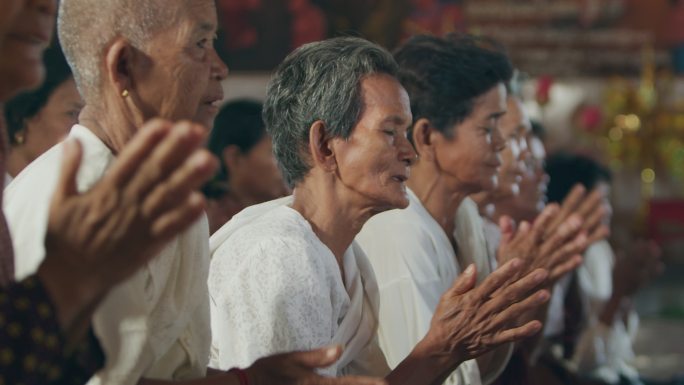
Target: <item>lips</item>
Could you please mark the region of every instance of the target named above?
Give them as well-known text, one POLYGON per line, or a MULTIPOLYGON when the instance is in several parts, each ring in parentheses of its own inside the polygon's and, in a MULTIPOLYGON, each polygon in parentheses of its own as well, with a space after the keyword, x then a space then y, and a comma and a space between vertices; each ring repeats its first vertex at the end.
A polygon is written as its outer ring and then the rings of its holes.
POLYGON ((31 30, 24 30, 12 31, 8 33, 7 37, 17 41, 31 45, 39 46, 42 48, 46 48, 49 46, 51 39, 51 29, 45 28, 38 28, 31 30))
POLYGON ((399 173, 392 176, 391 179, 399 183, 405 183, 409 178, 410 172, 410 168, 407 168, 404 173, 399 173))
POLYGON ((203 100, 203 104, 206 105, 219 109, 221 105, 224 97, 222 91, 221 93, 217 93, 207 97, 203 100))
POLYGON ((498 161, 496 162, 487 163, 486 165, 488 168, 492 168, 496 169, 500 167, 501 166, 501 162, 498 161))

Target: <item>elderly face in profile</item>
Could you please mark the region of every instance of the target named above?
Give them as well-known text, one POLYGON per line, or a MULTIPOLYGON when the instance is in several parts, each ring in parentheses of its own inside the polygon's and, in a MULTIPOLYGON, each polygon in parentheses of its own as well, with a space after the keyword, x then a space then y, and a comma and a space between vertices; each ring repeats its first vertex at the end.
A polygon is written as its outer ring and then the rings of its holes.
POLYGON ((93 130, 116 152, 144 122, 156 116, 171 120, 190 120, 209 127, 218 111, 218 104, 223 98, 220 82, 227 76, 227 68, 218 57, 213 45, 217 27, 217 18, 214 2, 210 0, 186 0, 169 2, 161 0, 144 1, 120 0, 103 2, 96 0, 63 0, 60 6, 59 21, 59 36, 86 104, 80 122, 93 130), (94 37, 91 28, 95 25, 99 27, 94 37))
POLYGON ((409 168, 416 155, 407 137, 407 131, 412 119, 408 95, 394 75, 396 65, 391 57, 379 58, 374 64, 367 58, 360 59, 355 72, 346 68, 346 76, 357 76, 358 84, 335 74, 334 68, 325 79, 314 68, 331 52, 322 50, 320 59, 305 50, 299 56, 307 58, 308 62, 301 63, 285 61, 271 84, 265 105, 264 119, 272 137, 274 151, 287 182, 294 188, 295 204, 299 201, 298 197, 306 195, 321 201, 333 198, 337 205, 359 217, 360 221, 354 220, 359 228, 370 215, 390 209, 406 207, 408 203, 405 183, 409 175, 409 168), (312 79, 302 79, 291 74, 302 66, 312 66, 303 73, 312 79), (307 97, 317 102, 302 103, 307 97), (325 92, 321 89, 329 88, 335 92, 325 92))

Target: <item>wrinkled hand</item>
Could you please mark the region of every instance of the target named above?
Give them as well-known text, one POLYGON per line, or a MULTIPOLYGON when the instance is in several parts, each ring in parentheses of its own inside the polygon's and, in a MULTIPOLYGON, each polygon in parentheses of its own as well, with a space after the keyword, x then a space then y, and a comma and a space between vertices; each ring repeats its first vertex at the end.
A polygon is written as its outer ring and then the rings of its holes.
POLYGON ((456 360, 458 364, 466 360, 475 358, 503 344, 521 340, 537 333, 542 327, 541 322, 534 320, 521 325, 516 324, 520 315, 545 303, 551 294, 546 290, 535 291, 546 279, 548 274, 545 270, 539 269, 518 280, 509 280, 510 277, 520 272, 523 266, 521 260, 513 259, 490 274, 478 287, 474 287, 476 280, 475 268, 472 264, 456 281, 452 287, 442 296, 432 319, 431 327, 426 338, 434 346, 440 347, 433 353, 442 359, 448 357, 456 360))
POLYGON ((638 240, 630 248, 630 253, 616 253, 616 261, 613 272, 613 289, 618 296, 631 296, 662 272, 664 267, 661 258, 662 253, 658 245, 654 241, 638 240))
POLYGON ((582 221, 582 231, 587 234, 587 245, 606 238, 610 235, 610 228, 603 223, 603 219, 606 214, 605 208, 603 207, 602 202, 605 197, 601 191, 597 189, 587 194, 586 189, 580 184, 576 184, 561 204, 559 213, 548 225, 546 229, 545 237, 550 237, 557 231, 558 227, 574 214, 578 215, 582 221))
POLYGON ((310 351, 279 354, 257 360, 253 365, 246 369, 250 384, 257 385, 386 385, 384 380, 365 377, 355 377, 355 376, 336 378, 325 377, 317 374, 316 369, 328 367, 338 360, 343 350, 338 346, 310 351))
POLYGON ((548 284, 552 284, 566 274, 575 269, 582 263, 581 253, 587 248, 587 237, 584 232, 579 214, 570 214, 566 216, 556 204, 550 204, 540 214, 532 225, 524 221, 515 229, 511 219, 507 217, 502 217, 499 224, 502 233, 501 242, 497 254, 498 263, 504 263, 514 258, 520 259, 523 263, 523 267, 516 278, 535 270, 542 269, 549 271, 548 284), (548 228, 561 215, 565 216, 565 220, 555 227, 552 233, 548 233, 548 228))
MULTIPOLYGON (((204 208, 204 199, 197 190, 212 174, 216 167, 216 160, 205 150, 200 149, 206 134, 203 127, 187 123, 172 124, 161 120, 154 120, 145 125, 121 152, 111 168, 93 188, 83 194, 77 191, 76 179, 83 151, 77 140, 65 143, 62 170, 51 205, 45 244, 46 256, 39 272, 48 287, 59 293, 67 290, 64 286, 74 286, 71 295, 86 296, 103 295, 109 288, 131 275, 158 252, 174 236, 197 220, 204 208)), ((69 323, 68 313, 64 322, 69 323)))

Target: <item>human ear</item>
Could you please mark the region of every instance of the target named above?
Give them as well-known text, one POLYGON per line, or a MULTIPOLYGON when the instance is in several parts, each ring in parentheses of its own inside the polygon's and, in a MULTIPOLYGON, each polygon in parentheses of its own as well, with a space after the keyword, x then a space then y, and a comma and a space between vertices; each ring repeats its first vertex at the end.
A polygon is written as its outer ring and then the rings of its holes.
POLYGON ((108 81, 115 89, 118 94, 125 98, 132 92, 133 83, 131 70, 132 48, 125 39, 119 38, 110 45, 105 54, 105 76, 108 81))
POLYGON ((320 120, 318 120, 311 125, 309 131, 309 147, 313 163, 327 171, 334 171, 337 167, 332 141, 327 132, 327 128, 324 122, 320 120))
POLYGON ((414 124, 412 130, 412 140, 414 144, 414 147, 418 155, 421 160, 432 161, 434 158, 434 143, 433 138, 436 131, 429 120, 425 118, 420 118, 414 124))

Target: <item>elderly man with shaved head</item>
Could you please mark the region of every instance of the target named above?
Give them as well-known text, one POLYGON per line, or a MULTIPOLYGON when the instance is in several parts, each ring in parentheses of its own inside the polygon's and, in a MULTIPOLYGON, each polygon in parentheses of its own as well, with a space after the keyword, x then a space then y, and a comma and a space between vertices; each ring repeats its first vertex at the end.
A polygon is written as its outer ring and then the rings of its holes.
MULTIPOLYGON (((58 14, 59 36, 85 105, 68 138, 80 141, 83 147, 83 166, 78 174, 75 188, 88 189, 109 173, 109 166, 123 151, 125 146, 148 120, 159 117, 172 121, 185 121, 171 130, 176 140, 165 147, 168 152, 186 152, 201 142, 204 134, 196 135, 211 125, 223 97, 221 83, 228 71, 213 48, 217 25, 214 0, 61 0, 58 14)), ((193 384, 377 384, 383 381, 362 378, 324 379, 314 372, 315 368, 332 364, 340 354, 339 348, 279 355, 259 360, 246 370, 236 369, 206 377, 211 335, 209 321, 209 299, 206 280, 209 266, 207 219, 203 217, 176 237, 137 273, 112 290, 95 312, 93 320, 94 330, 107 358, 105 367, 90 379, 90 384, 159 384, 188 381, 193 384)), ((15 270, 19 278, 34 272, 45 256, 44 236, 48 222, 49 197, 55 189, 60 168, 58 161, 66 146, 61 143, 40 157, 7 187, 4 207, 19 256, 15 270)), ((142 208, 143 214, 151 215, 180 204, 185 194, 179 193, 142 208)), ((113 194, 99 204, 114 208, 127 199, 127 194, 113 194)), ((197 179, 205 177, 202 159, 193 159, 197 179)), ((177 165, 171 160, 157 164, 157 173, 163 173, 177 165)), ((130 251, 137 249, 145 237, 129 242, 130 251)), ((114 226, 108 229, 114 234, 128 230, 114 226)), ((197 181, 191 180, 186 183, 189 189, 197 181)))

